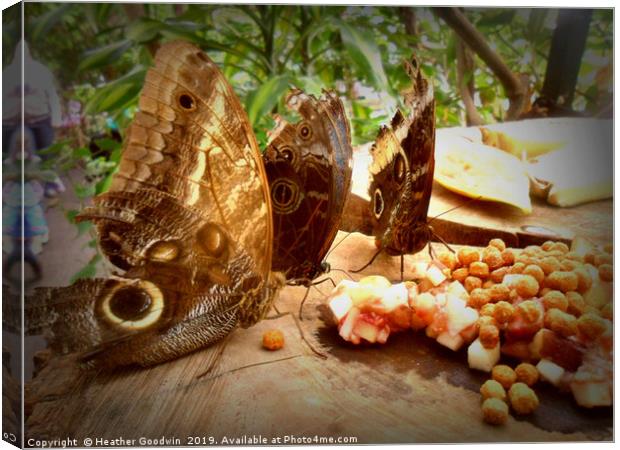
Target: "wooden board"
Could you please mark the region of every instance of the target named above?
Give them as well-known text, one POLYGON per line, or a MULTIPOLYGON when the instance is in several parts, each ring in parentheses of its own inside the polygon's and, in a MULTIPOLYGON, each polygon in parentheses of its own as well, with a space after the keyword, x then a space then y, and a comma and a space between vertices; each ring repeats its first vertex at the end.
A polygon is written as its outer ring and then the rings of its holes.
MULTIPOLYGON (((321 320, 320 311, 331 285, 327 282, 312 289, 304 310, 303 330, 312 342, 328 356, 326 361, 314 356, 300 338, 299 332, 290 316, 264 321, 251 329, 235 331, 230 337, 221 357, 210 374, 197 379, 215 359, 221 344, 170 363, 147 369, 122 370, 111 374, 79 372, 69 359, 53 361, 29 383, 26 394, 27 436, 47 439, 59 437, 125 439, 176 437, 186 446, 188 436, 211 437, 219 443, 223 437, 261 436, 269 440, 279 437, 355 437, 358 443, 562 441, 612 440, 612 410, 607 408, 591 412, 576 408, 570 396, 561 395, 550 388, 538 387, 542 406, 533 416, 524 420, 511 418, 505 427, 491 427, 482 422, 477 390, 487 375, 468 370, 463 352, 453 353, 419 334, 408 332, 391 336, 387 346, 354 347, 341 341, 336 331, 321 320), (262 333, 268 328, 278 328, 285 333, 286 347, 278 352, 267 352, 260 347, 262 333)), ((333 268, 346 270, 363 265, 374 252, 373 238, 353 233, 328 257, 333 268)), ((381 256, 362 274, 380 273, 397 280, 400 266, 398 258, 381 256)), ((279 310, 296 312, 306 288, 288 287, 282 291, 277 304, 279 310)), ((406 258, 407 267, 417 259, 427 257, 426 253, 406 258)), ((335 269, 331 275, 336 283, 344 275, 335 269)), ((336 242, 346 235, 341 232, 336 242)))

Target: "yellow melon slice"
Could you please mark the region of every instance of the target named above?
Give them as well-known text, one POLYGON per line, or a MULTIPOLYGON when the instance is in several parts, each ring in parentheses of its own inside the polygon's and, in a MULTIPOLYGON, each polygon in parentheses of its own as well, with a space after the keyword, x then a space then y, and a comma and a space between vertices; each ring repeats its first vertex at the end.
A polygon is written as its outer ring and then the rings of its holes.
POLYGON ((529 180, 525 165, 516 157, 499 149, 470 141, 466 139, 452 137, 448 139, 438 139, 436 143, 436 163, 434 179, 445 188, 468 197, 500 202, 514 206, 526 214, 531 213, 532 209, 529 193, 529 180))

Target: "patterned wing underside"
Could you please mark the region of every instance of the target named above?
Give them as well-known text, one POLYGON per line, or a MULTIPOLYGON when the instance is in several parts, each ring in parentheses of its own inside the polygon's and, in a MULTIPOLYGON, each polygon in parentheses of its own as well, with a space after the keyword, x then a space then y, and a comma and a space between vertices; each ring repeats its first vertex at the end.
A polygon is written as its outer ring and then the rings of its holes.
POLYGON ((319 100, 296 89, 288 97, 288 105, 302 116, 297 124, 279 123, 265 154, 265 164, 270 187, 274 220, 274 246, 273 269, 284 271, 289 280, 301 280, 306 283, 322 273, 321 264, 336 235, 344 204, 350 188, 352 148, 350 142, 350 129, 342 103, 334 93, 326 92, 319 100))
POLYGON ((431 83, 423 77, 415 59, 405 65, 413 86, 412 90, 405 94, 405 103, 410 109, 410 114, 405 117, 399 110, 395 115, 390 125, 382 127, 371 150, 372 162, 370 169, 371 179, 369 191, 375 235, 381 246, 391 254, 400 254, 415 253, 423 248, 428 241, 429 231, 426 222, 432 187, 434 167, 435 116, 433 88, 431 83))

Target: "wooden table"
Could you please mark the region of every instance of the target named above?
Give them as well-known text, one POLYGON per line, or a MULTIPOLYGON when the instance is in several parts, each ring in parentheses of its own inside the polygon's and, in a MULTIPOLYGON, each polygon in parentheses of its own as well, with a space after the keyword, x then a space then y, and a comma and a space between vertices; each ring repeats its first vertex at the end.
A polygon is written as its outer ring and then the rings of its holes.
MULTIPOLYGON (((362 444, 381 443, 556 441, 612 440, 612 408, 589 411, 577 408, 569 395, 562 395, 544 384, 536 387, 542 406, 528 419, 510 419, 505 427, 492 427, 481 422, 478 388, 489 375, 468 370, 464 351, 453 353, 419 333, 405 332, 392 336, 384 346, 350 346, 340 339, 335 328, 327 326, 320 318, 320 310, 331 284, 327 282, 311 289, 305 308, 302 328, 309 339, 327 355, 326 361, 316 357, 303 342, 291 316, 266 320, 250 329, 239 329, 229 337, 225 350, 208 376, 197 378, 214 361, 221 347, 217 345, 172 362, 148 369, 124 370, 110 374, 80 373, 68 358, 52 360, 26 387, 27 437, 52 439, 65 437, 114 439, 177 438, 180 445, 187 445, 189 436, 196 437, 206 444, 222 441, 223 437, 279 439, 301 438, 352 437, 362 444), (282 329, 286 340, 285 349, 272 353, 261 349, 261 333, 270 328, 282 329)), ((589 235, 599 243, 610 242, 612 234, 612 201, 604 201, 569 209, 560 209, 536 203, 532 216, 525 217, 503 207, 482 202, 471 203, 450 214, 452 220, 495 226, 509 223, 512 227, 524 222, 566 227, 574 233, 589 235)), ((328 256, 332 268, 347 270, 363 265, 375 251, 373 238, 354 232, 328 256)), ((399 259, 381 255, 361 276, 378 273, 396 280, 399 276, 399 259)), ((277 305, 278 310, 296 312, 306 288, 288 287, 281 292, 277 305)), ((429 214, 437 214, 463 199, 436 185, 429 214)), ((406 265, 427 255, 426 251, 406 258, 406 265)), ((336 283, 345 275, 334 270, 330 275, 336 283)), ((346 235, 341 231, 335 242, 346 235)))

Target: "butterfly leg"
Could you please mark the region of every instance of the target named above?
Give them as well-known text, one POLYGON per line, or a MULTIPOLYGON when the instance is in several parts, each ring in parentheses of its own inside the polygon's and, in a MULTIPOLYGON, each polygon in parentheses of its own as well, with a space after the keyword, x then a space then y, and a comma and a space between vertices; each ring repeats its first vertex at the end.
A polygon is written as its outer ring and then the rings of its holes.
POLYGON ((456 253, 448 244, 442 237, 437 234, 433 232, 432 233, 433 237, 434 237, 442 243, 448 250, 454 254, 456 253))
POLYGON ((326 281, 330 281, 335 289, 336 285, 335 281, 330 277, 326 277, 326 278, 308 285, 308 288, 300 304, 299 311, 299 319, 303 321, 302 312, 303 306, 305 302, 306 301, 311 287, 315 287, 315 290, 317 285, 324 283, 326 281))
POLYGON ((351 272, 354 273, 358 273, 362 271, 371 265, 377 257, 383 250, 383 248, 380 248, 373 256, 370 261, 360 268, 355 270, 350 269, 351 272))

